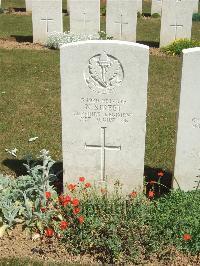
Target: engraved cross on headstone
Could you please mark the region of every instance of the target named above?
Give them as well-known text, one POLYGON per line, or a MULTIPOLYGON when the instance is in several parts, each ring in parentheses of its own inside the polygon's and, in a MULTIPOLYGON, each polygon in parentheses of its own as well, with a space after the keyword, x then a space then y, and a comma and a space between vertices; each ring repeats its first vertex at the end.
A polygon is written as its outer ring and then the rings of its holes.
POLYGON ((87 145, 85 142, 85 149, 93 149, 100 150, 101 152, 101 181, 105 181, 105 151, 108 150, 113 150, 117 151, 121 150, 121 146, 107 146, 105 142, 105 133, 106 127, 101 127, 101 145, 87 145))
POLYGON ((47 18, 42 18, 41 21, 45 21, 46 23, 46 31, 48 34, 49 30, 49 21, 53 21, 53 19, 48 18, 48 16, 45 17, 47 18))
POLYGON ((169 25, 172 27, 175 27, 175 39, 176 41, 177 37, 178 28, 182 28, 184 26, 180 24, 180 26, 176 21, 176 24, 169 25))
POLYGON ((91 21, 92 20, 87 20, 86 17, 87 14, 86 11, 83 11, 83 15, 84 17, 83 21, 84 25, 84 32, 86 29, 86 23, 91 21))
POLYGON ((129 23, 127 22, 123 22, 123 16, 121 13, 120 17, 120 21, 116 21, 115 23, 120 25, 120 38, 122 38, 123 30, 123 25, 127 25, 129 23))

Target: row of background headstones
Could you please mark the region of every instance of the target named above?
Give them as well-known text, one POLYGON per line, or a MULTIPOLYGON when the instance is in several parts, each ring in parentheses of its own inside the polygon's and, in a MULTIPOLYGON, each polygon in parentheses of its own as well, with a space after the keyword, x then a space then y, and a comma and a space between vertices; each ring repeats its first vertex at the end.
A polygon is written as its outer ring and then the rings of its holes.
MULTIPOLYGON (((149 52, 149 46, 129 42, 113 41, 88 41, 86 42, 74 43, 61 47, 61 91, 62 113, 62 136, 64 183, 75 182, 78 176, 86 176, 88 180, 97 184, 105 185, 111 188, 119 181, 123 186, 124 192, 128 193, 134 190, 141 190, 143 186, 143 180, 145 144, 148 76, 149 52)), ((176 150, 174 187, 179 187, 184 190, 191 190, 197 187, 199 179, 200 159, 200 144, 199 140, 200 120, 200 111, 199 106, 200 92, 199 88, 200 80, 200 47, 184 50, 183 55, 183 60, 177 140, 176 150)))
MULTIPOLYGON (((162 0, 162 13, 160 37, 160 47, 164 46, 177 39, 184 38, 191 38, 193 6, 191 3, 197 0, 184 0, 180 1, 174 0, 162 0)), ((107 0, 106 25, 106 33, 116 39, 130 41, 136 41, 137 12, 138 10, 136 1, 130 0, 107 0)), ((33 37, 34 42, 44 43, 47 39, 48 33, 54 31, 59 32, 63 32, 62 11, 62 0, 34 0, 32 3, 33 37)), ((74 33, 83 33, 90 34, 97 33, 100 29, 100 0, 70 0, 70 31, 74 33)))

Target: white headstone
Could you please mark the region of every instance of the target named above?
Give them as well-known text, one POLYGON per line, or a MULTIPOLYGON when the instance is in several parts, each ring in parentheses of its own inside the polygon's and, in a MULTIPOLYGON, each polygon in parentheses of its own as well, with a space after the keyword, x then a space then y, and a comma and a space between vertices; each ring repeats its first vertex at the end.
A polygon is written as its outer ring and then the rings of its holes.
POLYGON ((162 0, 152 0, 151 11, 151 15, 156 13, 160 15, 161 15, 162 11, 162 0))
MULTIPOLYGON (((133 2, 137 1, 137 12, 140 12, 142 15, 142 0, 134 0, 133 2)), ((123 1, 124 0, 122 0, 122 1, 123 1)))
POLYGON ((180 101, 179 112, 178 125, 177 140, 176 149, 175 168, 174 175, 177 180, 178 184, 175 181, 173 186, 178 187, 179 183, 180 188, 186 191, 194 189, 194 187, 198 184, 194 181, 200 181, 200 178, 196 177, 200 174, 200 107, 199 103, 200 101, 200 47, 196 48, 183 50, 183 56, 182 77, 181 86, 180 101))
POLYGON ((199 7, 199 0, 191 0, 193 3, 193 13, 198 13, 199 7))
POLYGON ((110 189, 118 179, 123 186, 124 191, 129 192, 134 189, 142 189, 143 182, 146 120, 147 92, 149 49, 148 47, 140 44, 118 41, 87 41, 64 45, 61 49, 61 79, 62 125, 63 162, 64 172, 64 184, 71 182, 75 182, 79 176, 84 176, 91 182, 96 182, 96 184, 106 184, 110 189))
POLYGON ((136 41, 136 37, 137 15, 137 6, 134 1, 130 0, 107 0, 106 22, 106 32, 108 35, 113 37, 114 39, 130 41, 136 41))
POLYGON ((67 11, 69 15, 70 12, 70 0, 67 0, 67 11))
POLYGON ((162 9, 161 29, 160 36, 160 47, 166 46, 167 45, 177 39, 183 38, 187 38, 190 39, 191 37, 192 20, 193 6, 191 5, 191 1, 185 0, 163 0, 162 9))
MULTIPOLYGON (((32 0, 25 0, 26 7, 26 11, 29 11, 27 12, 32 11, 32 0)), ((33 1, 34 1, 35 0, 33 0, 33 1)))
POLYGON ((45 43, 48 37, 49 33, 56 31, 57 32, 63 32, 62 8, 62 0, 34 0, 32 3, 32 13, 33 35, 33 42, 36 43, 45 43))
POLYGON ((86 34, 98 33, 100 30, 100 0, 70 0, 70 31, 74 33, 88 33, 86 34))

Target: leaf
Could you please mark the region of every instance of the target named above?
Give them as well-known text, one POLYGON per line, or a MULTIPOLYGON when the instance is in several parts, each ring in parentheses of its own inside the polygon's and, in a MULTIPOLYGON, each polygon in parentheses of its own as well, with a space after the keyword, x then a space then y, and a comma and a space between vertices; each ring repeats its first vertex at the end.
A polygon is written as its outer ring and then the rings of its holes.
POLYGON ((9 226, 6 224, 4 224, 4 225, 0 227, 0 238, 2 238, 6 230, 9 226))
POLYGON ((106 80, 109 81, 113 80, 117 75, 118 74, 120 70, 120 65, 118 61, 117 63, 116 59, 112 64, 111 66, 106 73, 106 80))
POLYGON ((89 65, 89 72, 92 78, 96 81, 102 86, 104 87, 107 85, 103 82, 102 77, 102 72, 101 68, 94 59, 91 59, 89 65))
POLYGON ((38 137, 33 137, 31 138, 27 141, 32 142, 38 139, 38 137))

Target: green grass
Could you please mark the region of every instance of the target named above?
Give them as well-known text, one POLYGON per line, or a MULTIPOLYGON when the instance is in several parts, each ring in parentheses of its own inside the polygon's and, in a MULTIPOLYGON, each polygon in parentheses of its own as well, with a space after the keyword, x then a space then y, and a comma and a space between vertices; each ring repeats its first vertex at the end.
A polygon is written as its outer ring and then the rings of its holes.
MULTIPOLYGON (((1 108, 0 106, 1 124, 0 130, 1 140, 0 157, 2 161, 9 157, 5 152, 6 148, 18 147, 19 151, 19 157, 28 153, 36 154, 43 148, 47 148, 56 160, 61 160, 61 126, 60 103, 59 51, 48 51, 8 50, 0 49, 0 72, 2 75, 0 86, 1 108), (39 139, 33 143, 28 143, 28 138, 38 135, 39 139)), ((172 170, 175 145, 176 116, 177 110, 181 60, 179 57, 162 57, 150 56, 149 81, 148 107, 147 130, 146 157, 145 163, 152 167, 163 167, 172 170)), ((6 173, 12 172, 2 164, 0 170, 6 173)))
MULTIPOLYGON (((4 0, 0 1, 2 2, 2 7, 5 8, 25 8, 25 0, 4 0)), ((63 2, 63 9, 67 10, 66 9, 67 5, 67 1, 65 0, 63 2)))
MULTIPOLYGON (((45 148, 49 149, 53 157, 57 160, 61 160, 61 129, 60 106, 59 54, 59 51, 33 51, 13 50, 11 51, 0 49, 0 70, 1 76, 0 91, 1 109, 0 134, 2 139, 0 146, 0 161, 6 160, 7 156, 4 150, 8 148, 18 147, 20 156, 31 152, 38 153, 40 149, 45 148), (29 144, 28 139, 33 136, 38 136, 39 138, 35 143, 29 144)), ((181 65, 181 59, 178 57, 161 57, 151 56, 150 60, 149 77, 148 109, 147 126, 147 139, 145 164, 151 167, 162 167, 173 171, 173 165, 175 146, 176 119, 179 89, 181 65)), ((9 38, 12 36, 19 36, 24 37, 32 35, 31 16, 4 15, 4 14, 0 16, 0 37, 9 38)), ((137 41, 158 46, 159 36, 160 19, 147 19, 141 18, 138 20, 137 33, 137 41)), ((193 22, 192 38, 200 41, 200 22, 193 22)), ((64 30, 69 29, 69 17, 64 15, 64 30)), ((7 173, 11 173, 10 169, 1 164, 0 171, 7 173)), ((105 30, 105 16, 101 21, 101 28, 105 30)))

